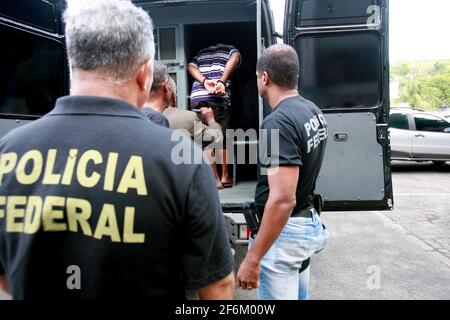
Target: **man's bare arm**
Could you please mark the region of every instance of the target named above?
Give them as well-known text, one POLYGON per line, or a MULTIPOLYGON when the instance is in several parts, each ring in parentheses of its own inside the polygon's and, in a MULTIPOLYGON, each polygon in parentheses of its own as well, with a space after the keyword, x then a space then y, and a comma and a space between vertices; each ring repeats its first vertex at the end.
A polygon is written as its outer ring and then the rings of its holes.
POLYGON ((223 279, 216 282, 206 287, 199 289, 199 298, 202 300, 230 300, 234 299, 235 285, 235 281, 234 274, 233 272, 223 279))
POLYGON ((6 276, 7 275, 1 275, 0 278, 0 289, 9 294, 11 294, 10 287, 9 289, 8 282, 6 276))
POLYGON ((205 78, 198 68, 194 65, 193 64, 189 64, 188 66, 188 70, 190 74, 193 78, 195 80, 200 83, 204 83, 202 82, 206 79, 205 78))
POLYGON ((221 79, 219 79, 225 83, 229 80, 236 70, 240 62, 241 58, 240 54, 236 53, 234 53, 230 58, 225 67, 225 69, 221 79))
POLYGON ((271 247, 284 228, 296 205, 296 192, 300 169, 297 165, 290 167, 282 167, 269 170, 268 181, 270 190, 259 232, 252 246, 242 264, 238 274, 238 285, 245 289, 251 288, 252 289, 259 287, 258 281, 259 277, 261 260, 271 247))
POLYGON ((229 80, 236 70, 240 62, 241 58, 240 54, 236 53, 234 53, 230 58, 225 67, 224 73, 223 74, 219 82, 217 82, 215 90, 215 93, 221 95, 225 95, 226 93, 226 88, 225 83, 229 80))

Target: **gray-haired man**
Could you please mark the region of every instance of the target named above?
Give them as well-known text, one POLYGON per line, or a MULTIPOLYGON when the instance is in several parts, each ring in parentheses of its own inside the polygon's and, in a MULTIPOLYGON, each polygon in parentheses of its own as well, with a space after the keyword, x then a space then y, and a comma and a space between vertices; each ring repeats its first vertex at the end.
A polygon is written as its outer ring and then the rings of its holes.
POLYGON ((167 68, 164 64, 158 61, 154 61, 153 83, 148 97, 145 104, 141 110, 150 121, 156 124, 164 127, 169 128, 169 122, 167 118, 162 114, 167 107, 169 106, 167 102, 171 94, 171 90, 169 80, 169 76, 167 68))
MULTIPOLYGON (((66 12, 66 35, 68 52, 72 67, 71 96, 59 99, 51 113, 28 125, 13 131, 0 140, 0 286, 10 290, 14 298, 79 299, 114 298, 184 298, 184 288, 198 290, 201 298, 228 299, 234 296, 233 260, 213 177, 209 165, 173 165, 170 154, 176 143, 171 141, 171 130, 151 125, 139 110, 145 102, 152 83, 151 77, 154 53, 153 28, 149 15, 128 1, 109 0, 88 4, 76 12, 66 12)), ((203 152, 186 138, 183 144, 196 155, 203 152)))

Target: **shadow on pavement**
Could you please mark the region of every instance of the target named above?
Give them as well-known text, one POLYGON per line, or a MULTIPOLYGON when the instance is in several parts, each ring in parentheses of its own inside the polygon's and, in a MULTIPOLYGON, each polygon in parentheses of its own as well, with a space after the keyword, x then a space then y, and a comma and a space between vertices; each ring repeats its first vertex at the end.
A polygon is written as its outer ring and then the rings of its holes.
POLYGON ((438 165, 431 162, 408 162, 392 161, 392 172, 428 172, 439 173, 443 172, 446 173, 450 173, 450 162, 445 163, 447 164, 438 165))

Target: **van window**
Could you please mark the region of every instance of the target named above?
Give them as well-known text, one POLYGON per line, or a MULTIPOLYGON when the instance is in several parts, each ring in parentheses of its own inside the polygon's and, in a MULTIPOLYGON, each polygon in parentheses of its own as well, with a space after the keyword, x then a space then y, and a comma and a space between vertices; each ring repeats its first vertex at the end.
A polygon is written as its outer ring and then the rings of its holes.
POLYGON ((311 100, 323 109, 360 108, 372 108, 378 106, 382 99, 381 92, 382 73, 379 37, 376 33, 365 32, 355 33, 345 34, 334 34, 303 36, 296 41, 297 50, 300 54, 300 90, 305 97, 311 100))
POLYGON ((408 119, 406 114, 396 113, 395 114, 391 114, 390 117, 389 126, 392 128, 400 129, 409 130, 409 126, 408 119))
POLYGON ((415 114, 414 117, 415 122, 417 131, 439 132, 444 132, 445 129, 450 128, 450 123, 447 122, 439 118, 432 115, 419 114, 415 114))
POLYGON ((301 0, 297 6, 297 21, 296 26, 301 27, 321 26, 341 24, 365 24, 369 17, 368 9, 371 5, 380 4, 380 1, 374 0, 349 0, 341 1, 315 0, 311 1, 307 0, 301 0))
POLYGON ((22 31, 0 25, 0 37, 4 45, 0 51, 0 114, 35 116, 40 116, 49 112, 53 107, 57 98, 64 94, 64 53, 63 46, 46 38, 41 37, 22 31))
POLYGON ((159 60, 164 61, 172 61, 177 59, 177 51, 176 47, 177 41, 177 29, 174 27, 165 27, 163 28, 158 28, 156 31, 156 35, 155 39, 156 41, 157 53, 159 56, 159 60))

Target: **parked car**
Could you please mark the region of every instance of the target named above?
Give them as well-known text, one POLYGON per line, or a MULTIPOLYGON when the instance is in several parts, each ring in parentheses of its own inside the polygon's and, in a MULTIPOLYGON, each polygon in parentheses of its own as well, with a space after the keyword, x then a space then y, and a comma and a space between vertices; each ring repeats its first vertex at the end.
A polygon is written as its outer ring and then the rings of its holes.
POLYGON ((391 143, 391 159, 396 160, 425 161, 431 161, 437 164, 443 164, 447 161, 450 161, 450 121, 442 116, 413 109, 405 109, 392 109, 390 113, 390 119, 389 123, 390 127, 391 143))
POLYGON ((444 111, 441 111, 441 116, 442 116, 450 121, 450 107, 447 107, 442 110, 444 111))

